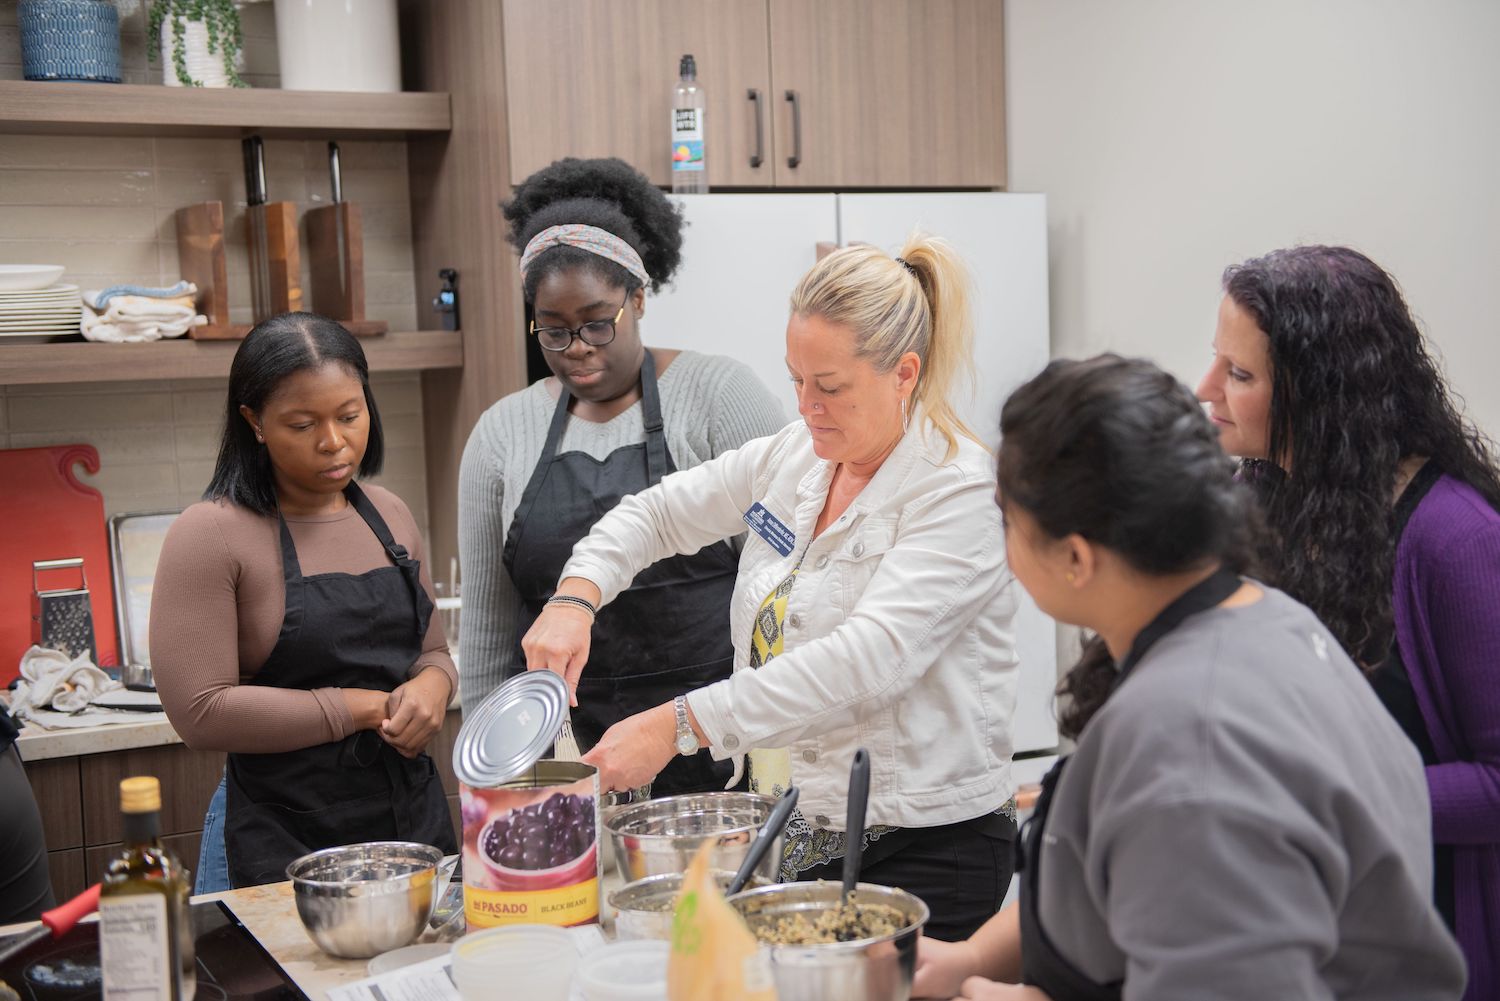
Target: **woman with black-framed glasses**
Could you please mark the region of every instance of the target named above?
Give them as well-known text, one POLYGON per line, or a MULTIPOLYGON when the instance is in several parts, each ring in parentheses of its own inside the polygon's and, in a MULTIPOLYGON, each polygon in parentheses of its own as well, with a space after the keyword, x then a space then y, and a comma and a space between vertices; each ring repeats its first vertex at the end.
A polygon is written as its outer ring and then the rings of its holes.
MULTIPOLYGON (((650 181, 622 161, 565 159, 530 176, 504 207, 532 315, 527 336, 535 338, 553 375, 497 402, 481 417, 467 444, 460 473, 459 530, 464 582, 460 669, 462 705, 469 711, 504 679, 526 669, 519 641, 553 593, 572 548, 619 499, 646 488, 674 470, 690 467, 781 429, 787 420, 778 403, 745 365, 721 357, 643 347, 640 330, 647 289, 669 282, 681 259, 681 213, 650 181)), ((617 604, 599 614, 589 675, 579 686, 572 724, 585 750, 612 724, 677 694, 728 677, 734 659, 728 612, 738 564, 734 545, 723 543, 665 561, 643 573, 617 604)), ((655 795, 725 788, 733 769, 703 753, 676 761, 654 784, 655 795)))

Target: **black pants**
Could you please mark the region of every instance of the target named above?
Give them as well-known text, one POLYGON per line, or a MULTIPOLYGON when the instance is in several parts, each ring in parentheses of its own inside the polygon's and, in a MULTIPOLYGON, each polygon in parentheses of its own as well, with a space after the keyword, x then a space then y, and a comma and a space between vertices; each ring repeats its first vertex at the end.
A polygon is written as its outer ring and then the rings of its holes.
MULTIPOLYGON (((924 901, 932 914, 922 934, 945 941, 958 941, 969 937, 998 911, 1007 892, 1014 870, 1015 823, 1000 815, 994 814, 968 821, 936 828, 905 828, 879 838, 867 847, 860 881, 904 889, 924 901)), ((801 873, 799 880, 842 879, 842 859, 801 873)))
POLYGON ((7 806, 0 814, 0 858, 6 861, 0 868, 0 925, 36 920, 42 912, 55 906, 40 813, 17 750, 13 744, 0 753, 0 802, 7 806))

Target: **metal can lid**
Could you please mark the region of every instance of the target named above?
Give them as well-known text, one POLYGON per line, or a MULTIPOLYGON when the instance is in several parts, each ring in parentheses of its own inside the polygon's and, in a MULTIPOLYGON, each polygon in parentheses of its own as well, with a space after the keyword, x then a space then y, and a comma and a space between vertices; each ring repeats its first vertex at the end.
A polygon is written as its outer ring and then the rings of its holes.
POLYGON ((479 788, 495 787, 521 774, 541 759, 556 740, 568 711, 568 690, 563 678, 550 670, 528 671, 503 684, 466 715, 453 750, 453 770, 460 781, 469 786, 479 788))

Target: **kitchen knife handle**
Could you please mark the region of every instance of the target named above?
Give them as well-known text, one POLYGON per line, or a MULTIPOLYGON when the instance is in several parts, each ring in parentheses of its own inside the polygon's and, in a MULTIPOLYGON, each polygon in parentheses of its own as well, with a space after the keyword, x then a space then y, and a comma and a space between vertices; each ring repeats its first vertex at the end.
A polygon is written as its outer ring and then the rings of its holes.
POLYGON ((54 939, 64 935, 76 925, 80 919, 98 909, 101 889, 101 884, 96 883, 83 892, 66 903, 43 913, 40 917, 41 922, 51 929, 54 939))
POLYGON ((754 103, 755 143, 755 149, 749 158, 749 167, 758 169, 763 163, 764 146, 763 123, 763 101, 761 93, 758 89, 752 88, 748 90, 747 99, 754 103))
POLYGON ((788 167, 794 169, 799 166, 802 158, 801 141, 801 124, 800 101, 798 93, 793 90, 786 90, 784 99, 791 104, 793 131, 793 150, 787 161, 788 167))
POLYGON ((256 206, 265 204, 267 197, 263 145, 262 138, 253 134, 242 141, 245 170, 247 205, 256 206))
POLYGON ((329 141, 328 146, 330 178, 332 203, 337 204, 343 201, 342 195, 340 153, 337 142, 329 141))

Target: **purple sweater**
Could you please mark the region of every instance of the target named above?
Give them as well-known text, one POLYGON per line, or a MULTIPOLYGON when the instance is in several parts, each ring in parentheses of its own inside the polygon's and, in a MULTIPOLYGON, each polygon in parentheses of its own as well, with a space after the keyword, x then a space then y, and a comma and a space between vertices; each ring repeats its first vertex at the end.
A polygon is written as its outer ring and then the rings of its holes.
POLYGON ((1470 969, 1465 1001, 1500 1000, 1500 786, 1500 516, 1475 489, 1447 475, 1438 480, 1413 512, 1398 545, 1394 573, 1394 619, 1398 645, 1439 763, 1426 769, 1432 807, 1434 842, 1453 846, 1456 932, 1470 969))

